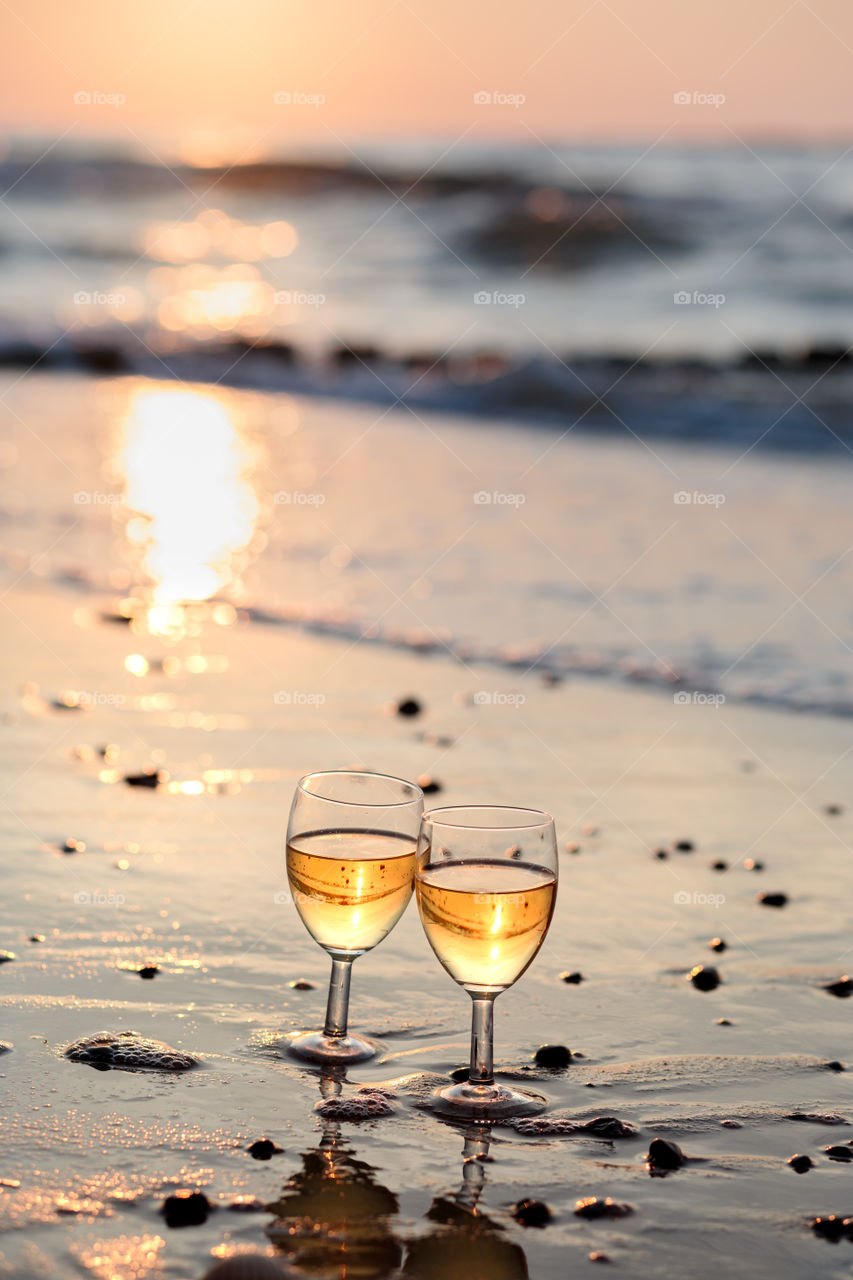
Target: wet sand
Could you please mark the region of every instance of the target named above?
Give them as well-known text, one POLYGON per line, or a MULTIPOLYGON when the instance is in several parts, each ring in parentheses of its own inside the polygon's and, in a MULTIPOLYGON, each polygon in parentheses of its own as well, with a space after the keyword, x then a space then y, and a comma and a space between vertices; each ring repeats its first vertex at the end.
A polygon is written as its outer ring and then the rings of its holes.
MULTIPOLYGON (((851 966, 849 723, 740 705, 677 705, 670 694, 529 674, 288 630, 199 605, 187 633, 171 642, 116 619, 118 595, 11 571, 4 576, 7 653, 3 685, 3 882, 0 980, 4 1137, 0 1183, 0 1276, 201 1277, 215 1259, 260 1251, 308 1276, 565 1277, 603 1253, 620 1275, 847 1275, 851 1244, 820 1239, 809 1226, 814 1216, 851 1211, 850 1170, 823 1150, 853 1140, 847 1000, 827 991, 851 966), (438 781, 440 800, 533 804, 555 814, 561 846, 561 880, 552 931, 530 971, 496 1005, 498 1071, 548 1094, 551 1131, 493 1127, 486 1150, 421 1107, 425 1093, 467 1059, 468 1001, 433 959, 412 904, 391 937, 355 965, 350 1025, 383 1039, 383 1055, 335 1080, 281 1056, 281 1033, 321 1022, 328 965, 286 900, 283 829, 295 778, 312 768, 359 766, 438 781), (200 1059, 185 1072, 99 1070, 63 1056, 70 1042, 100 1032, 135 1031, 200 1059), (169 1226, 160 1208, 175 1191, 203 1192, 212 1207, 195 1226, 169 1226), (644 1156, 659 1138, 677 1143, 689 1159, 666 1176, 650 1176, 644 1156), (391 1095, 364 1120, 318 1102, 379 1088, 391 1095), (543 1043, 567 1045, 574 1059, 563 1071, 536 1068, 532 1056, 543 1043), (547 1203, 552 1217, 541 1227, 517 1222, 513 1207, 526 1198, 547 1203), (622 1216, 581 1217, 575 1205, 594 1196, 634 1210, 622 1216), (609 1116, 638 1132, 611 1138, 579 1126, 609 1116), (686 977, 699 964, 718 969, 720 985, 703 992, 686 977), (386 705, 409 695, 422 702, 421 716, 389 716, 386 705), (263 1161, 246 1149, 264 1137, 282 1149, 263 1161), (815 1161, 802 1176, 785 1162, 797 1152, 815 1161), (149 768, 159 772, 159 786, 127 785, 149 768), (759 895, 786 895, 783 907, 759 902, 759 895), (484 689, 513 700, 474 701, 484 689)), ((104 540, 90 562, 105 577, 114 569, 104 540)))

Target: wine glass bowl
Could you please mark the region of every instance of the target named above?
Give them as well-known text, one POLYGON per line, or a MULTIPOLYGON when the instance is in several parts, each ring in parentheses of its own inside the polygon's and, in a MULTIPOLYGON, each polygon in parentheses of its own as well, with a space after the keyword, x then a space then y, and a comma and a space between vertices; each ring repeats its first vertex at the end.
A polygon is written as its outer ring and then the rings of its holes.
POLYGON ((287 837, 287 875, 294 904, 311 937, 332 957, 332 970, 324 1031, 299 1033, 288 1040, 291 1053, 316 1062, 358 1062, 373 1056, 378 1048, 371 1040, 347 1034, 350 975, 353 961, 377 945, 397 923, 412 896, 419 824, 424 798, 418 786, 393 776, 354 771, 323 771, 307 775, 298 782, 291 809, 287 837))
POLYGON ((462 806, 432 810, 422 816, 415 887, 420 915, 428 941, 446 972, 473 997, 471 1061, 468 1081, 439 1092, 435 1102, 443 1111, 481 1120, 536 1113, 547 1104, 540 1095, 494 1085, 492 1058, 493 1003, 497 996, 515 982, 533 961, 547 932, 553 914, 557 884, 557 849, 553 819, 543 811, 503 806, 462 806))

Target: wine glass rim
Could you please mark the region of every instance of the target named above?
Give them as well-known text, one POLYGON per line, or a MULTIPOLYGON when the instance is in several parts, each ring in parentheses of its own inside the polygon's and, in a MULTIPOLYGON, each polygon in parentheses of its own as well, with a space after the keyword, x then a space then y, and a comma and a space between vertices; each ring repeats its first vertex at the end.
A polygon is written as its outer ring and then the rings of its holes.
POLYGON ((324 802, 354 808, 369 808, 386 809, 409 806, 419 798, 423 799, 423 792, 417 784, 400 777, 371 770, 344 769, 340 770, 317 770, 309 772, 298 779, 297 788, 307 795, 324 802), (412 795, 409 799, 387 801, 351 800, 319 795, 315 792, 309 791, 304 784, 310 779, 348 777, 365 778, 372 777, 399 784, 412 789, 412 795))
POLYGON ((544 826, 554 822, 553 816, 546 811, 527 807, 498 805, 475 805, 442 806, 425 812, 422 816, 422 824, 441 825, 465 830, 502 831, 521 830, 544 826), (456 822, 452 821, 452 815, 462 813, 497 812, 519 815, 529 815, 533 820, 525 822, 490 824, 486 822, 482 824, 456 822))

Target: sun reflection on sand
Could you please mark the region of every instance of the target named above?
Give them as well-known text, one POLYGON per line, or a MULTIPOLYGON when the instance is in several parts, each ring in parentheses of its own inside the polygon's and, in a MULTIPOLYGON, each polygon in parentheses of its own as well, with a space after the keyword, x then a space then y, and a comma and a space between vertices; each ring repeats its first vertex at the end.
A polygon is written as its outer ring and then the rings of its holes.
POLYGON ((184 633, 187 607, 223 592, 239 599, 242 573, 257 523, 258 501, 249 479, 254 459, 226 395, 183 388, 142 388, 134 391, 125 423, 119 462, 124 476, 127 518, 126 534, 152 584, 147 593, 147 629, 154 634, 176 637, 184 633))

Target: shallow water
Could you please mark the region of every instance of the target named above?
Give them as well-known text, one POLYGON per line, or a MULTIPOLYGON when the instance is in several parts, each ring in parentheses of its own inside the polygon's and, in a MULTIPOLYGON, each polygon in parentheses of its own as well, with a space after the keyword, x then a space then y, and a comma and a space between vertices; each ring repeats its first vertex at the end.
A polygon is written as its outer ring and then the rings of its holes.
MULTIPOLYGON (((344 1278, 343 1243, 365 1275, 562 1277, 600 1249, 628 1274, 846 1274, 849 1248, 813 1238, 812 1216, 848 1210, 847 1170, 822 1152, 852 1135, 849 1075, 826 1064, 846 1057, 849 1003, 822 990, 850 966, 849 728, 844 720, 735 704, 674 703, 671 694, 577 679, 546 685, 538 674, 275 626, 211 604, 175 616, 165 599, 130 608, 131 623, 114 620, 139 583, 143 544, 128 542, 127 521, 92 502, 77 524, 67 488, 104 490, 105 435, 141 384, 31 381, 7 402, 58 458, 21 428, 14 476, 40 479, 30 506, 11 512, 4 695, 1 945, 16 957, 0 967, 5 1105, 0 1183, 0 1276, 201 1277, 211 1257, 258 1249, 298 1262, 298 1274, 344 1278), (462 1163, 466 1135, 416 1104, 467 1057, 467 999, 435 963, 411 905, 393 934, 354 968, 352 1027, 382 1038, 384 1053, 336 1083, 280 1055, 281 1034, 321 1022, 328 965, 287 900, 282 835, 293 782, 306 769, 357 764, 441 783, 440 800, 538 804, 555 813, 563 853, 555 919, 537 961, 496 1007, 498 1071, 547 1095, 555 1119, 613 1116, 639 1130, 636 1140, 492 1129, 488 1162, 462 1163), (97 1070, 62 1056, 77 1037, 129 1029, 200 1057, 200 1066, 179 1075, 97 1070), (324 1119, 314 1106, 339 1085, 347 1098, 366 1086, 389 1089, 391 1115, 359 1121, 324 1119), (159 1208, 174 1189, 203 1190, 217 1207, 201 1226, 168 1229, 159 1208), (675 1140, 691 1160, 666 1178, 650 1178, 642 1159, 655 1135, 675 1140), (630 1217, 584 1221, 574 1203, 593 1194, 634 1206, 630 1217), (535 1069, 532 1053, 545 1042, 566 1044, 577 1057, 564 1073, 535 1069), (521 1227, 510 1212, 526 1196, 547 1201, 554 1218, 545 1228, 521 1227), (700 963, 718 967, 722 985, 703 994, 684 975, 700 963), (387 714, 384 704, 410 694, 424 704, 413 720, 387 714), (284 1152, 255 1161, 245 1148, 266 1136, 284 1152), (800 1177, 784 1163, 795 1151, 811 1155, 817 1167, 800 1177), (124 784, 148 766, 162 771, 158 788, 124 784), (788 895, 781 910, 759 904, 759 891, 788 895), (260 1204, 242 1212, 227 1207, 240 1196, 260 1204), (483 688, 508 696, 475 702, 483 688)), ((281 453, 292 467, 353 448, 347 530, 365 552, 359 582, 417 553, 404 502, 419 538, 437 537, 428 502, 412 508, 405 464, 413 447, 404 423, 357 442, 364 419, 283 402, 223 396, 230 413, 266 414, 267 432, 244 428, 276 461, 250 473, 260 500, 281 484, 281 453), (363 495, 384 492, 387 524, 363 495)), ((261 524, 268 543, 232 557, 248 586, 299 600, 339 542, 340 511, 323 534, 291 503, 287 521, 261 524)), ((443 459, 448 445, 477 465, 476 448, 489 448, 491 465, 515 469, 533 437, 488 437, 458 426, 420 456, 427 478, 442 476, 451 514, 467 485, 443 459)), ((642 529, 644 505, 626 511, 602 485, 620 461, 575 448, 559 463, 642 529)), ((790 507, 768 482, 751 509, 755 524, 788 520, 790 507)), ((492 521, 489 543, 512 591, 511 525, 492 521)), ((161 574, 199 572, 198 558, 158 561, 161 574)), ((686 525, 680 537, 706 547, 714 526, 686 525)), ((471 591, 483 562, 472 554, 460 596, 471 591)), ((158 513, 161 545, 171 545, 168 511, 158 513)), ((591 548, 604 530, 603 517, 586 531, 591 548)), ((194 481, 215 473, 213 450, 194 481)), ((224 490, 245 515, 242 488, 224 490)))

